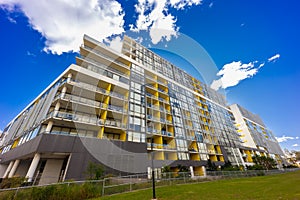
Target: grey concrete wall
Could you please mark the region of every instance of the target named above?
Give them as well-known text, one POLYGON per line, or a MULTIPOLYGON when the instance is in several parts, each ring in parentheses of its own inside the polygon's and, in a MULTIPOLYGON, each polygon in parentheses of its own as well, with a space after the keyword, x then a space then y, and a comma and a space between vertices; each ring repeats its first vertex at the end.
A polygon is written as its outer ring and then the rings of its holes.
POLYGON ((39 185, 54 183, 58 181, 59 179, 60 174, 63 162, 63 160, 52 159, 48 159, 46 162, 46 164, 42 174, 41 178, 39 182, 39 185))
POLYGON ((0 156, 1 161, 0 164, 9 164, 10 161, 22 158, 24 159, 27 158, 31 158, 33 157, 35 152, 37 152, 40 141, 43 136, 44 135, 40 135, 35 138, 15 148, 14 148, 7 152, 1 155, 0 156))

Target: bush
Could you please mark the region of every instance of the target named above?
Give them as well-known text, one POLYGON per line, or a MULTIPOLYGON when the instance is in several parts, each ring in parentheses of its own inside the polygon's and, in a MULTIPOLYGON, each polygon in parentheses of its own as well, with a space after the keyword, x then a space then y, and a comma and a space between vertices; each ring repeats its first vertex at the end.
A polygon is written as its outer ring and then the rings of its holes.
POLYGON ((2 179, 2 182, 0 184, 0 189, 13 188, 19 187, 23 185, 26 180, 26 178, 24 177, 14 177, 10 178, 6 178, 2 179))
POLYGON ((89 162, 85 173, 87 174, 90 180, 98 180, 103 177, 104 172, 104 168, 103 165, 91 162, 89 162))
POLYGON ((88 183, 88 182, 81 185, 76 184, 66 185, 68 184, 56 185, 52 185, 43 187, 39 187, 25 188, 21 190, 8 191, 4 191, 0 192, 0 199, 15 200, 77 200, 93 198, 101 196, 102 187, 102 183, 88 183))

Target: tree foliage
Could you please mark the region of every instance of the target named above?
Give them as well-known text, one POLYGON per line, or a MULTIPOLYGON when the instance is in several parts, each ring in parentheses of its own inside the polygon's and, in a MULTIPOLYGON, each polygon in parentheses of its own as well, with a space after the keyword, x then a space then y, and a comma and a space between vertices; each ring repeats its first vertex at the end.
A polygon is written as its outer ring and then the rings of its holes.
POLYGON ((217 169, 217 165, 216 167, 215 163, 213 163, 209 158, 207 161, 207 170, 212 171, 218 170, 217 169))
POLYGON ((167 173, 171 172, 171 167, 169 166, 165 166, 163 167, 162 168, 162 173, 167 173))
POLYGON ((264 156, 262 156, 256 155, 252 157, 253 160, 255 164, 257 169, 261 169, 268 170, 275 169, 277 165, 276 161, 273 158, 264 156))
POLYGON ((104 172, 104 168, 103 165, 99 164, 100 163, 89 162, 87 167, 86 172, 87 175, 90 180, 98 180, 103 177, 104 172))

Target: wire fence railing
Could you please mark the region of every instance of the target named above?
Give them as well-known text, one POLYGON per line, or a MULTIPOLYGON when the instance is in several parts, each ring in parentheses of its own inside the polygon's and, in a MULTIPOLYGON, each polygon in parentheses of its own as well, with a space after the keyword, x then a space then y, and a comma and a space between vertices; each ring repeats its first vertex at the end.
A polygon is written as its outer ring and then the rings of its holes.
MULTIPOLYGON (((98 197, 137 190, 151 188, 152 186, 152 179, 151 174, 146 173, 142 174, 137 174, 125 176, 113 177, 108 177, 101 180, 87 180, 83 181, 61 182, 60 183, 31 186, 13 188, 1 189, 0 192, 0 199, 4 199, 5 193, 9 193, 9 199, 26 199, 26 195, 23 194, 35 195, 33 191, 38 191, 39 188, 46 188, 48 187, 53 189, 53 191, 57 193, 56 195, 61 195, 59 199, 65 199, 61 197, 65 194, 64 190, 70 191, 71 188, 75 188, 75 190, 81 190, 77 188, 83 187, 89 187, 88 192, 94 191, 90 195, 84 196, 84 193, 79 195, 83 195, 81 199, 88 197, 98 197), (63 187, 61 194, 59 192, 63 187), (58 188, 60 189, 55 189, 52 188, 58 188)), ((177 172, 159 173, 155 173, 155 181, 157 187, 170 185, 194 183, 224 179, 230 179, 237 178, 259 176, 266 175, 279 174, 299 170, 299 168, 294 169, 272 170, 258 170, 236 171, 206 171, 206 175, 195 172, 194 173, 186 172, 177 172)), ((49 196, 49 190, 48 193, 49 196)))

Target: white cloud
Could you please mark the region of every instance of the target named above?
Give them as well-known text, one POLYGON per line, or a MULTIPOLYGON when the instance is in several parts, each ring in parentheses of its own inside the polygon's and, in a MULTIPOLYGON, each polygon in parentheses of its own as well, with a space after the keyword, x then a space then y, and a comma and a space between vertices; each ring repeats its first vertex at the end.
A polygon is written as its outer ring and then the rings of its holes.
POLYGON ((259 66, 259 68, 263 67, 265 64, 266 63, 261 63, 259 66))
POLYGON ((298 137, 292 137, 283 135, 282 137, 276 137, 276 138, 279 143, 284 142, 286 142, 288 140, 294 140, 300 138, 298 137))
POLYGON ((298 135, 296 138, 295 136, 295 139, 299 139, 298 135))
POLYGON ((60 54, 64 52, 73 51, 78 51, 84 34, 86 34, 99 40, 102 40, 114 34, 120 34, 124 32, 123 23, 124 12, 119 2, 113 0, 54 0, 50 1, 46 0, 33 0, 29 1, 23 0, 0 0, 0 7, 10 12, 21 11, 28 17, 31 27, 41 33, 42 36, 45 37, 46 41, 44 50, 48 52, 60 54))
POLYGON ((137 32, 143 30, 150 31, 150 36, 153 44, 156 44, 163 39, 169 41, 173 36, 176 37, 178 36, 179 27, 176 26, 176 17, 169 12, 168 7, 172 7, 179 10, 189 6, 195 5, 199 5, 201 2, 201 0, 138 0, 138 4, 135 5, 136 11, 138 13, 138 17, 136 22, 134 25, 130 25, 132 31, 136 31, 137 32))
POLYGON ((212 8, 214 4, 212 1, 209 5, 209 8, 212 8))
POLYGON ((11 23, 16 24, 17 24, 17 21, 13 18, 9 16, 7 18, 11 23))
POLYGON ((37 57, 36 56, 35 54, 30 52, 31 51, 27 51, 26 55, 27 53, 27 56, 37 57))
POLYGON ((276 61, 280 56, 281 55, 277 54, 267 59, 267 61, 260 62, 256 60, 247 64, 244 64, 240 61, 237 62, 235 61, 232 62, 224 65, 221 70, 216 75, 221 77, 220 78, 216 80, 213 81, 210 87, 213 89, 218 90, 221 88, 225 89, 236 85, 241 81, 245 79, 253 77, 258 71, 260 68, 264 67, 266 62, 276 61))
POLYGON ((259 68, 265 65, 260 63, 259 67, 255 67, 256 62, 258 61, 251 62, 247 64, 244 64, 240 61, 236 62, 234 61, 231 63, 225 64, 221 70, 217 73, 217 76, 222 76, 218 80, 214 80, 211 85, 211 88, 217 90, 221 88, 223 88, 223 89, 237 85, 241 80, 252 77, 257 73, 259 68))
POLYGON ((169 14, 170 15, 165 16, 158 20, 154 22, 150 29, 150 35, 153 44, 157 44, 163 38, 165 38, 166 41, 170 41, 172 36, 178 37, 177 36, 178 28, 176 28, 175 23, 176 21, 173 16, 169 14))
POLYGON ((200 4, 202 0, 171 0, 169 1, 171 6, 177 9, 183 9, 187 6, 198 5, 200 4))
POLYGON ((117 36, 115 37, 110 41, 106 40, 106 42, 108 42, 110 47, 116 51, 119 52, 121 52, 123 42, 122 44, 122 40, 120 36, 117 36))
POLYGON ((275 62, 280 56, 280 54, 275 54, 275 55, 269 58, 268 57, 268 62, 270 62, 274 61, 275 62))
POLYGON ((298 145, 300 144, 294 144, 291 146, 296 147, 300 146, 298 145))

